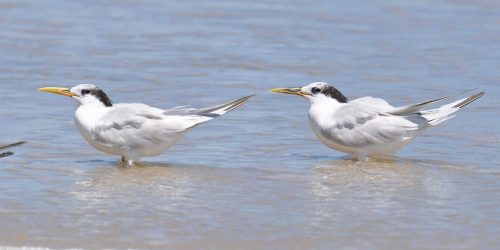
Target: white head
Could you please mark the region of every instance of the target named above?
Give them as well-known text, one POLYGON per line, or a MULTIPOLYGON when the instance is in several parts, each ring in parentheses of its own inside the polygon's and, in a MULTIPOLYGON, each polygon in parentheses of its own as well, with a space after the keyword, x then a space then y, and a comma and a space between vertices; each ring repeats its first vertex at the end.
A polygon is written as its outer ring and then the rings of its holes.
POLYGON ((58 87, 47 87, 38 89, 41 91, 58 94, 71 97, 79 101, 81 105, 99 105, 105 107, 111 107, 112 103, 108 96, 99 88, 94 85, 90 84, 80 84, 70 89, 58 87))
POLYGON ((300 88, 278 88, 270 90, 273 92, 287 94, 291 94, 300 96, 304 97, 312 104, 317 102, 328 101, 334 101, 338 103, 347 103, 348 99, 338 90, 329 84, 322 82, 315 82, 300 88))

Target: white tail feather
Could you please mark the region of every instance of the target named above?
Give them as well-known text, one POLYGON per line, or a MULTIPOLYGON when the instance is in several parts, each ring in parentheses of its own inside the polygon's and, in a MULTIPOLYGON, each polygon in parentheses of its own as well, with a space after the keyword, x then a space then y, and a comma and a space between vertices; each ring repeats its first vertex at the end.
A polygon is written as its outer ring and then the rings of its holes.
POLYGON ((200 109, 178 107, 166 110, 163 113, 164 115, 176 117, 181 117, 182 122, 185 126, 182 128, 185 129, 190 128, 220 116, 241 106, 248 102, 254 95, 251 95, 229 102, 222 104, 200 109))
POLYGON ((450 115, 462 108, 471 103, 479 98, 484 95, 484 91, 479 93, 471 96, 442 106, 440 108, 422 111, 420 112, 421 116, 425 118, 428 122, 428 123, 432 125, 436 125, 449 119, 455 117, 450 115))
POLYGON ((230 102, 219 105, 217 105, 210 107, 196 110, 195 113, 196 115, 205 116, 213 118, 220 116, 241 106, 248 102, 254 95, 250 95, 230 102))

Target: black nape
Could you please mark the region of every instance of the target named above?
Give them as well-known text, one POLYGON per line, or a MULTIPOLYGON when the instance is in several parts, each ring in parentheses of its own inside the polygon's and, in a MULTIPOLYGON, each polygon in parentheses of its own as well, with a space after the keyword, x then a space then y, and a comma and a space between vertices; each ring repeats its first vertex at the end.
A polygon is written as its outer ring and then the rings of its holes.
POLYGON ((108 96, 102 90, 98 88, 96 88, 91 90, 91 94, 93 95, 99 100, 107 107, 109 107, 113 106, 112 102, 108 96))
POLYGON ((347 103, 348 101, 348 100, 340 91, 335 88, 331 86, 329 86, 322 90, 323 95, 330 96, 330 97, 335 99, 340 103, 347 103))

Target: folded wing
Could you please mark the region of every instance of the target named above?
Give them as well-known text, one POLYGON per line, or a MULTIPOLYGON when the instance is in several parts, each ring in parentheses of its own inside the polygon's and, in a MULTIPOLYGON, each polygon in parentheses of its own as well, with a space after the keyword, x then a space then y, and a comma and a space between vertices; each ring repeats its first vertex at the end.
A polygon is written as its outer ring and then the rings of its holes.
POLYGON ((458 100, 435 109, 423 110, 423 108, 440 101, 446 100, 471 91, 471 89, 457 94, 428 101, 416 104, 407 105, 400 107, 393 107, 382 99, 370 97, 360 98, 352 101, 347 105, 339 109, 335 114, 336 123, 331 127, 339 143, 348 146, 358 147, 371 144, 384 143, 390 142, 399 139, 404 139, 412 137, 417 132, 429 126, 433 126, 453 117, 453 113, 471 103, 484 95, 484 92, 480 92, 469 97, 458 100))
POLYGON ((118 104, 114 105, 112 110, 94 126, 93 133, 94 139, 103 145, 125 149, 141 148, 164 143, 173 143, 185 132, 190 128, 224 114, 241 106, 250 100, 251 96, 247 96, 234 101, 211 107, 202 109, 186 108, 177 108, 166 110, 156 108, 143 104, 118 104))
POLYGON ((330 125, 330 134, 333 140, 342 145, 353 147, 362 147, 374 144, 381 144, 399 140, 403 140, 411 137, 423 126, 425 126, 425 120, 416 116, 412 117, 395 116, 390 114, 380 112, 367 106, 351 103, 339 109, 335 112, 335 123, 330 125))
MULTIPOLYGON (((430 100, 424 102, 413 104, 403 106, 394 108, 392 110, 388 110, 387 112, 394 115, 403 115, 412 113, 416 113, 424 108, 436 103, 444 100, 453 98, 466 93, 473 91, 475 89, 469 89, 453 95, 448 96, 430 100)), ((466 99, 461 99, 464 100, 466 99)))

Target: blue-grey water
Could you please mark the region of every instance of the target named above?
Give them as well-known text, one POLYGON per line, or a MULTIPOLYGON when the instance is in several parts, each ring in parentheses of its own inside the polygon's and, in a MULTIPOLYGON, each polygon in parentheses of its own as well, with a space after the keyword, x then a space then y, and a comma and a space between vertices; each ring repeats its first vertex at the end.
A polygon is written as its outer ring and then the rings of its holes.
POLYGON ((12 149, 15 155, 0 159, 0 245, 5 247, 179 249, 406 249, 498 249, 500 245, 500 87, 500 2, 487 0, 471 1, 301 1, 161 1, 91 1, 0 1, 0 144, 26 140, 28 144, 12 149), (398 154, 397 160, 382 162, 372 161, 354 162, 343 159, 343 155, 322 145, 314 138, 307 121, 308 104, 300 98, 269 93, 268 88, 301 86, 314 81, 330 81, 350 99, 369 95, 385 98, 396 105, 418 102, 475 87, 486 91, 486 95, 460 112, 455 118, 426 132, 398 154), (106 91, 115 102, 144 102, 153 106, 166 108, 180 105, 207 106, 255 93, 256 97, 244 107, 196 128, 164 155, 145 159, 142 167, 120 168, 116 157, 100 153, 86 144, 73 125, 74 101, 68 98, 35 91, 42 86, 72 86, 78 83, 94 83, 106 91))

